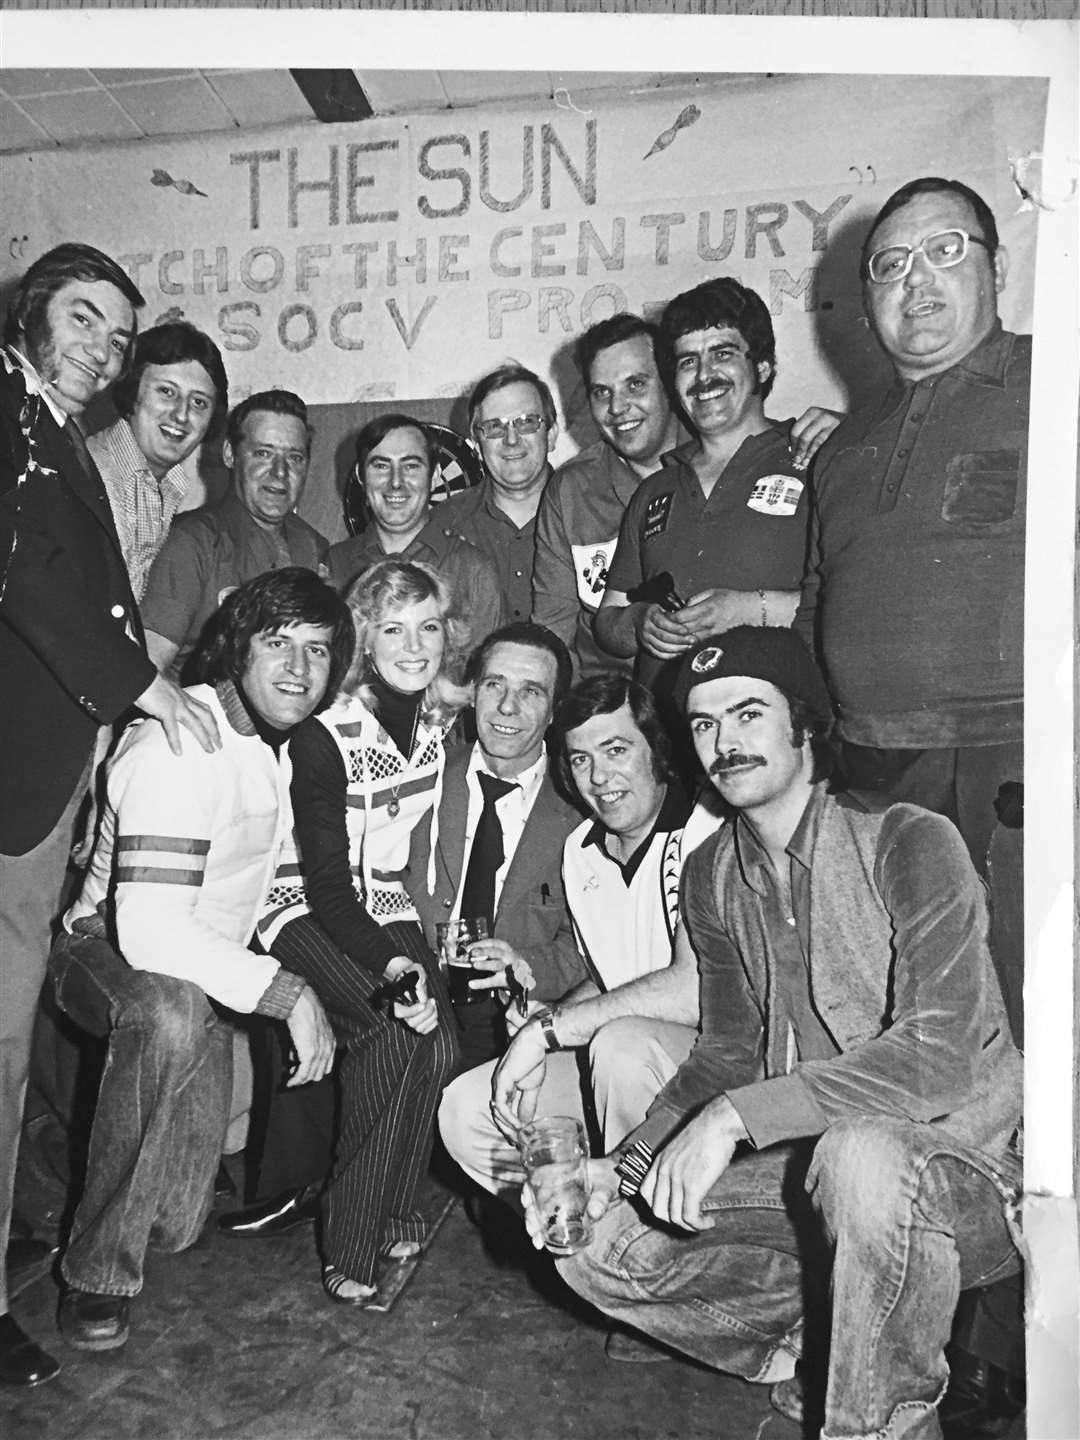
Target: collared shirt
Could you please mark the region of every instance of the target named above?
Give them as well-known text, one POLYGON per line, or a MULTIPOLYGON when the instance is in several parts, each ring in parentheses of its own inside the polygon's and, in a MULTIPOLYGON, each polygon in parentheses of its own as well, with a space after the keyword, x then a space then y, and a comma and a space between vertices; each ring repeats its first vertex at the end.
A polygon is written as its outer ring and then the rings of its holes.
POLYGON ((342 593, 373 564, 388 558, 422 562, 431 566, 448 584, 452 593, 452 612, 469 628, 470 648, 478 644, 503 623, 504 615, 499 576, 494 562, 448 522, 444 504, 431 509, 422 528, 403 550, 392 555, 383 548, 377 528, 371 523, 358 535, 330 547, 328 560, 331 583, 342 593))
POLYGON ((644 838, 625 862, 621 861, 609 851, 607 843, 610 833, 599 820, 594 820, 581 841, 581 848, 594 847, 619 873, 625 887, 629 889, 635 876, 656 836, 682 829, 688 818, 690 809, 685 794, 678 785, 667 785, 660 809, 648 835, 644 838))
POLYGON ((555 470, 545 488, 537 515, 532 618, 551 629, 570 647, 578 676, 585 677, 603 670, 631 670, 633 661, 617 659, 600 650, 592 634, 592 621, 602 601, 625 510, 642 480, 605 440, 600 440, 555 470))
POLYGON ((55 421, 61 428, 65 426, 69 417, 54 397, 51 387, 47 386, 40 374, 30 361, 12 344, 5 347, 8 354, 22 372, 27 393, 40 396, 46 403, 55 421))
MULTIPOLYGON (((516 788, 499 797, 494 805, 502 829, 504 860, 495 876, 494 907, 497 913, 504 881, 547 772, 547 754, 543 750, 538 759, 527 769, 512 777, 501 777, 515 781, 516 788)), ((465 776, 468 793, 468 805, 461 879, 451 918, 459 918, 462 889, 471 854, 473 841, 483 808, 483 797, 478 778, 480 772, 494 774, 485 762, 479 743, 473 746, 465 776)))
POLYGON ((950 1134, 990 1155, 1004 1153, 1020 1114, 1022 1064, 1009 1036, 1003 1001, 987 948, 985 896, 959 833, 946 818, 912 805, 870 805, 853 796, 834 796, 818 783, 787 851, 792 863, 792 916, 775 903, 760 848, 742 820, 721 830, 688 857, 679 904, 694 940, 701 970, 701 1035, 694 1051, 657 1098, 635 1136, 658 1144, 704 1103, 726 1093, 756 1146, 819 1134, 839 1120, 870 1114, 942 1125, 950 1134), (791 1054, 792 1019, 801 1029, 798 1055, 791 1054), (818 1022, 835 1049, 822 1056, 818 1022))
POLYGON ((1030 387, 1031 338, 1004 331, 998 323, 984 341, 953 368, 911 384, 899 379, 851 414, 830 437, 817 462, 808 571, 795 626, 808 641, 818 636, 843 738, 857 744, 885 748, 950 747, 1008 743, 1022 737, 1025 504, 1030 387))
POLYGON ((91 437, 87 443, 104 481, 135 598, 142 600, 151 564, 165 541, 170 527, 187 491, 188 477, 182 465, 173 466, 158 480, 138 445, 128 420, 122 419, 91 437))
POLYGON ((521 528, 498 506, 490 477, 486 477, 482 483, 444 501, 438 507, 440 516, 492 560, 498 574, 504 609, 507 621, 527 620, 531 614, 536 525, 535 515, 521 528))
POLYGON ((286 515, 282 529, 273 531, 257 524, 231 489, 220 505, 179 515, 150 570, 141 610, 144 626, 179 646, 170 674, 180 675, 187 656, 195 649, 205 624, 224 598, 245 581, 278 568, 297 564, 326 578, 327 540, 295 514, 286 515))

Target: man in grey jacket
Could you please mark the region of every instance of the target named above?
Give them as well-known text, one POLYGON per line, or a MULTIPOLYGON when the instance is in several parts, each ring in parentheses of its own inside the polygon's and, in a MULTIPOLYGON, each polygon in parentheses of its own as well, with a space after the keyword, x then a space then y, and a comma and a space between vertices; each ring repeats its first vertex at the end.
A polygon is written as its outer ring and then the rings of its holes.
POLYGON ((784 628, 738 627, 696 645, 680 666, 675 699, 684 704, 698 758, 737 817, 691 855, 683 875, 681 943, 694 945, 701 966, 701 1036, 693 1052, 617 1152, 593 1164, 591 1211, 599 1224, 589 1248, 559 1263, 565 1280, 609 1315, 713 1366, 774 1387, 773 1402, 788 1415, 822 1409, 822 1440, 940 1440, 937 1406, 949 1378, 944 1353, 959 1289, 1005 1275, 1019 1266, 1005 1214, 1021 1180, 1015 1138, 1021 1110, 1021 1070, 987 948, 984 891, 952 822, 912 804, 866 804, 830 794, 821 772, 832 711, 822 677, 799 638, 784 628), (830 1332, 815 1316, 813 1295, 831 1288, 831 1332, 826 1363, 812 1343, 830 1332))

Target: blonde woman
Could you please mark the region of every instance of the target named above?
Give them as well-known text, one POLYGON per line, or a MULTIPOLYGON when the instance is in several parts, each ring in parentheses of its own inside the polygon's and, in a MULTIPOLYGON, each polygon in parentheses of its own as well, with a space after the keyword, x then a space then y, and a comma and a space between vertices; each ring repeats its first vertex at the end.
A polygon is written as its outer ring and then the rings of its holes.
POLYGON ((354 662, 333 705, 298 729, 290 745, 297 851, 283 854, 260 931, 261 943, 312 985, 330 1016, 343 1055, 340 1073, 342 1108, 335 1162, 322 1198, 323 1285, 338 1303, 368 1304, 377 1292, 377 1261, 406 1259, 420 1250, 426 1235, 416 1201, 430 1154, 436 1105, 455 1064, 454 1023, 442 982, 401 879, 412 829, 437 813, 446 733, 468 695, 447 678, 458 668, 465 632, 449 614, 450 596, 439 576, 422 564, 387 559, 368 570, 347 595, 357 635, 354 662), (419 974, 416 1004, 378 1005, 377 991, 409 971, 419 974))

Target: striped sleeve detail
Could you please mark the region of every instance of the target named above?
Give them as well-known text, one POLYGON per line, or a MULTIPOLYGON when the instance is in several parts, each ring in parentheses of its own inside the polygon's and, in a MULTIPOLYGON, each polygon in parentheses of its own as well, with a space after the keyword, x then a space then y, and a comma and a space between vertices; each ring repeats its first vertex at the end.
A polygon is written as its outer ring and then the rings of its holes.
POLYGON ((119 835, 116 842, 117 867, 116 876, 118 884, 149 883, 200 887, 203 882, 210 844, 208 840, 185 837, 139 834, 119 835))

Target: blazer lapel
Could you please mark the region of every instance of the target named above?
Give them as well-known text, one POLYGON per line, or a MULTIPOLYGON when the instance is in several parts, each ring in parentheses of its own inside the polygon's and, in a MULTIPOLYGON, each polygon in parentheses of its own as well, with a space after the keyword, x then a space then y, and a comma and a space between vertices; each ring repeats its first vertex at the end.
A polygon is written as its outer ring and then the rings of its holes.
POLYGON ((106 532, 118 555, 123 556, 104 482, 89 452, 70 438, 66 428, 58 426, 48 408, 43 404, 39 421, 41 441, 48 450, 60 476, 106 532))
POLYGON ((437 864, 445 873, 450 891, 456 895, 461 883, 464 855, 466 822, 468 810, 468 789, 465 776, 471 749, 449 757, 443 777, 443 791, 439 811, 439 829, 437 845, 437 864))

